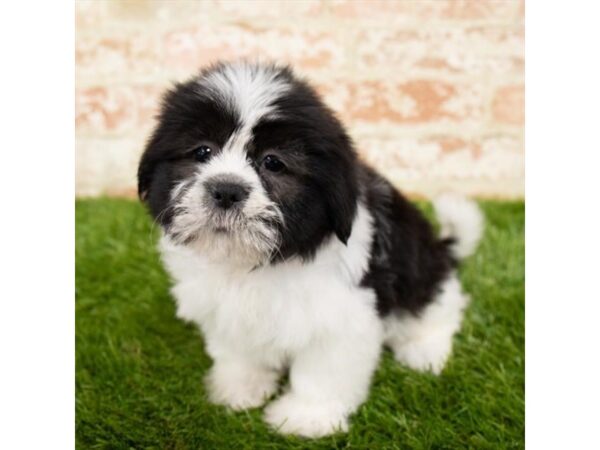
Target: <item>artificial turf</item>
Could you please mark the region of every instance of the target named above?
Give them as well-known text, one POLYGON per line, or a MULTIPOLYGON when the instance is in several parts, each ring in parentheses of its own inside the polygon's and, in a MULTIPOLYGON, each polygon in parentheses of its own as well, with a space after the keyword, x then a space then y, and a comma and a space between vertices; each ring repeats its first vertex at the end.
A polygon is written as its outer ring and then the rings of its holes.
POLYGON ((162 267, 155 246, 158 233, 141 205, 129 200, 99 199, 76 201, 76 440, 78 448, 243 449, 365 449, 520 448, 524 446, 524 203, 485 202, 481 204, 486 216, 485 237, 477 253, 463 264, 461 277, 472 298, 462 330, 456 337, 453 355, 440 377, 418 373, 398 365, 386 350, 374 378, 369 399, 353 417, 349 433, 315 440, 281 436, 269 430, 261 419, 261 410, 233 413, 208 402, 202 379, 211 363, 197 329, 175 318, 173 302, 169 294, 169 280, 162 267))

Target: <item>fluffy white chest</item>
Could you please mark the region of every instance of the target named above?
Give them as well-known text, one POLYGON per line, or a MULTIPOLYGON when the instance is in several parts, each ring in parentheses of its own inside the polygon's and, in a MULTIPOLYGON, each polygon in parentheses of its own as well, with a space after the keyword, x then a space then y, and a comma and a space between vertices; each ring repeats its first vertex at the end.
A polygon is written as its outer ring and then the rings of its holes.
POLYGON ((160 246, 164 262, 175 282, 172 292, 176 298, 179 317, 199 324, 206 337, 208 350, 211 355, 234 349, 243 353, 262 354, 265 358, 282 359, 322 334, 346 325, 367 309, 371 311, 374 307, 374 293, 357 287, 367 267, 371 242, 371 221, 367 210, 360 206, 347 247, 334 238, 323 245, 312 262, 304 263, 293 260, 252 270, 211 262, 188 248, 175 245, 164 236, 160 246))

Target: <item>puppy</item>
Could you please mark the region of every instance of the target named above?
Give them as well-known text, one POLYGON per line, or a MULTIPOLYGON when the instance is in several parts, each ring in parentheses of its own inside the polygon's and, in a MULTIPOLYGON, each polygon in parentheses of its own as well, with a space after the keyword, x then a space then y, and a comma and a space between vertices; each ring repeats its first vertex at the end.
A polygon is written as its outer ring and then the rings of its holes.
POLYGON ((474 251, 482 232, 482 217, 475 204, 459 197, 445 196, 434 204, 442 230, 438 238, 427 220, 392 185, 358 159, 351 141, 341 124, 308 84, 295 76, 288 67, 241 62, 216 64, 184 83, 175 85, 164 97, 158 123, 146 146, 138 171, 139 195, 163 230, 160 249, 165 266, 172 277, 178 317, 198 325, 214 363, 205 381, 211 401, 237 410, 260 407, 278 391, 278 379, 289 370, 289 388, 265 408, 264 417, 279 432, 314 437, 347 430, 349 416, 365 401, 383 344, 389 346, 400 363, 417 370, 440 373, 451 351, 453 335, 459 328, 467 300, 456 274, 457 262, 474 251))

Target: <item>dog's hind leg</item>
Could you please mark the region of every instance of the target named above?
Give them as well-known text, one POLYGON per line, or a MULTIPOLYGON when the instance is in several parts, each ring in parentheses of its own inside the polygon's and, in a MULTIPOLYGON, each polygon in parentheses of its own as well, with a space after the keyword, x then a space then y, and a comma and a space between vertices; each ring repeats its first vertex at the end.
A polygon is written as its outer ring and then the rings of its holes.
POLYGON ((392 350, 397 361, 413 369, 421 371, 429 371, 438 374, 442 371, 451 352, 453 337, 460 327, 464 310, 470 298, 462 292, 461 286, 456 274, 452 274, 449 278, 444 281, 439 292, 431 303, 416 315, 407 312, 393 313, 384 319, 385 329, 385 342, 392 350))

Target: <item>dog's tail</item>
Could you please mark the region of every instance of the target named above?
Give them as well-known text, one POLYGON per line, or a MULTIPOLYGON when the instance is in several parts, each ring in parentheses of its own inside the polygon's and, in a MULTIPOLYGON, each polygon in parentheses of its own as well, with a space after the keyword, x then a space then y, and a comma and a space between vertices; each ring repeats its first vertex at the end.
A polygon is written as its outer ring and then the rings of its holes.
POLYGON ((453 243, 451 249, 453 256, 459 260, 471 255, 475 250, 482 236, 484 225, 484 219, 481 211, 477 204, 473 201, 461 196, 453 194, 445 194, 440 196, 433 201, 433 205, 440 225, 440 237, 453 239, 453 243))

